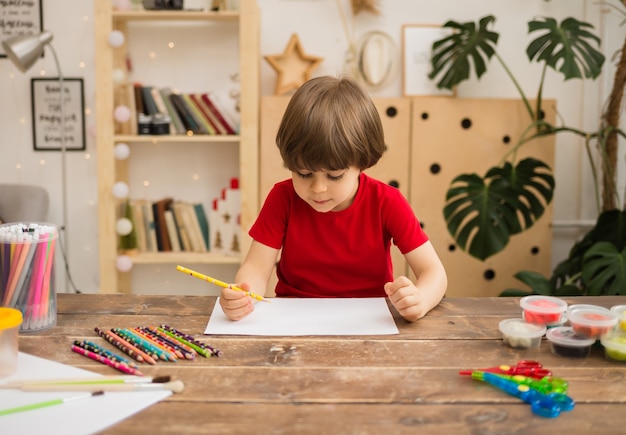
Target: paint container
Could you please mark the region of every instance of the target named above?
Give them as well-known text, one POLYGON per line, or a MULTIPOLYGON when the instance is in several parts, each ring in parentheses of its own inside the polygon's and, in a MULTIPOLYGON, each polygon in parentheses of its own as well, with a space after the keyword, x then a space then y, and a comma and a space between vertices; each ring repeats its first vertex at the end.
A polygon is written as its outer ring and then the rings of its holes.
POLYGON ((611 307, 610 311, 615 313, 617 315, 618 319, 618 329, 623 330, 621 331, 626 331, 626 305, 619 305, 611 307))
POLYGON ((574 305, 569 305, 567 309, 568 318, 571 312, 581 309, 597 309, 607 311, 611 311, 607 308, 605 308, 597 305, 587 304, 572 304, 574 305))
POLYGON ((499 328, 502 333, 503 341, 506 345, 516 349, 523 349, 536 348, 540 346, 543 336, 546 332, 546 325, 531 324, 520 318, 504 319, 499 324, 499 328))
POLYGON ((0 307, 0 378, 6 377, 13 374, 17 370, 18 350, 18 342, 19 328, 23 321, 22 313, 16 309, 4 307, 0 307))
POLYGON ((529 323, 550 326, 561 325, 566 317, 567 305, 565 301, 559 298, 549 296, 533 295, 524 297, 520 301, 520 305, 523 310, 523 318, 529 323))
POLYGON ((546 338, 550 341, 552 353, 559 356, 573 358, 584 358, 588 356, 591 350, 591 346, 595 343, 596 339, 586 337, 576 334, 572 328, 567 326, 562 326, 549 329, 546 334, 546 338))
POLYGON ((613 332, 601 338, 601 343, 604 347, 606 359, 611 361, 626 362, 626 333, 622 332, 613 332))
POLYGON ((573 310, 568 315, 568 320, 574 332, 585 337, 592 338, 600 338, 610 332, 618 324, 618 318, 616 314, 602 307, 593 306, 589 307, 585 307, 573 310))

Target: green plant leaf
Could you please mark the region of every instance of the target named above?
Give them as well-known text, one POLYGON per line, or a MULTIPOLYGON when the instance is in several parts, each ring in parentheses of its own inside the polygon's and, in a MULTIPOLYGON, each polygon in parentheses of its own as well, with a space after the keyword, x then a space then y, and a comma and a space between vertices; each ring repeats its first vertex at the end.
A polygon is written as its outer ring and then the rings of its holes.
POLYGON ((459 23, 455 21, 447 21, 442 27, 452 29, 453 34, 434 42, 432 46, 431 64, 432 69, 428 77, 432 80, 437 80, 437 88, 451 89, 459 83, 470 78, 471 64, 473 64, 476 75, 479 79, 486 72, 488 60, 494 55, 499 35, 487 29, 488 25, 496 20, 490 15, 480 19, 478 26, 473 22, 459 23))
POLYGON ((553 288, 558 288, 565 284, 568 280, 573 280, 579 287, 583 286, 581 278, 576 277, 582 274, 583 268, 583 258, 586 253, 592 246, 598 242, 608 242, 614 245, 617 251, 623 250, 626 246, 626 210, 615 210, 602 212, 598 217, 595 226, 578 242, 573 246, 567 258, 557 265, 550 279, 553 288))
POLYGON ((460 248, 466 251, 477 259, 484 260, 504 249, 508 243, 511 236, 531 227, 541 216, 552 198, 554 187, 554 179, 549 171, 549 167, 539 160, 529 158, 521 161, 514 167, 507 161, 503 167, 492 167, 483 178, 475 174, 462 174, 453 180, 447 193, 444 214, 448 230, 460 248))
POLYGON ((532 271, 520 271, 514 275, 517 279, 528 285, 531 289, 533 294, 546 295, 550 295, 552 291, 548 278, 536 272, 532 271))
POLYGON ((587 295, 611 295, 626 294, 626 249, 619 252, 615 246, 609 242, 597 242, 583 256, 582 280, 587 291, 587 295))
POLYGON ((587 31, 594 28, 591 24, 579 21, 571 17, 563 20, 559 26, 554 18, 542 18, 528 22, 528 33, 543 32, 540 36, 532 41, 526 49, 529 60, 535 60, 539 62, 544 62, 553 69, 562 73, 565 81, 572 78, 596 78, 600 75, 605 58, 603 54, 595 49, 593 45, 599 46, 601 41, 597 36, 587 31))
POLYGON ((551 294, 553 296, 584 296, 585 294, 583 290, 579 287, 573 284, 566 284, 554 290, 551 294))

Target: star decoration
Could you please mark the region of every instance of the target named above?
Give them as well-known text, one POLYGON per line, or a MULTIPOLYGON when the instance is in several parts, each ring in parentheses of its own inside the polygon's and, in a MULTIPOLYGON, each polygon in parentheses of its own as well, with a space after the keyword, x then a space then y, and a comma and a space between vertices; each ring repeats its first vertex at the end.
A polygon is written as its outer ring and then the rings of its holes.
POLYGON ((275 90, 275 95, 280 95, 299 88, 303 84, 311 78, 311 74, 319 65, 323 60, 323 58, 305 54, 301 45, 298 35, 294 33, 291 37, 287 46, 282 54, 264 56, 265 59, 278 74, 275 90))
POLYGON ((377 0, 351 0, 351 6, 354 17, 361 12, 367 12, 377 16, 380 15, 380 12, 377 0))

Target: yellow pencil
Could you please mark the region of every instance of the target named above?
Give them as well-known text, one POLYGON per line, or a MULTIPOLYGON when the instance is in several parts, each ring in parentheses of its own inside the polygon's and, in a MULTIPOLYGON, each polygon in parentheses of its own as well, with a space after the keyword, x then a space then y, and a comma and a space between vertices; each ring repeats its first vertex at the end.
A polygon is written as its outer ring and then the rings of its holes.
POLYGON ((179 265, 177 267, 178 271, 188 274, 194 277, 211 283, 221 287, 243 292, 250 297, 257 300, 267 302, 269 303, 270 301, 262 296, 253 293, 231 285, 224 282, 200 273, 179 265))

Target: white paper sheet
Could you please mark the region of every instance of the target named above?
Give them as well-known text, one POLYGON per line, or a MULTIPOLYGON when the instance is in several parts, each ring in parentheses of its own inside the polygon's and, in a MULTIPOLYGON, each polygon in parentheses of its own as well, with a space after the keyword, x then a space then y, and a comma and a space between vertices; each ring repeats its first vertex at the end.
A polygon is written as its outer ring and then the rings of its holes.
POLYGON ((256 303, 254 312, 239 321, 231 321, 224 314, 218 301, 209 320, 204 333, 208 335, 247 335, 270 336, 327 335, 387 335, 400 333, 390 312, 385 298, 272 298, 270 303, 260 302, 256 303))
MULTIPOLYGON (((102 395, 44 408, 22 412, 0 417, 0 434, 16 434, 22 435, 61 434, 67 435, 82 434, 94 434, 148 407, 172 394, 170 391, 139 392, 107 392, 102 395)), ((0 380, 0 384, 15 380, 29 380, 59 378, 73 378, 98 377, 98 374, 20 352, 18 358, 18 368, 16 373, 0 380)), ((25 392, 17 390, 0 390, 0 410, 50 400, 80 396, 85 392, 25 392)))

